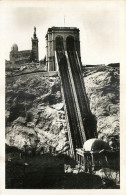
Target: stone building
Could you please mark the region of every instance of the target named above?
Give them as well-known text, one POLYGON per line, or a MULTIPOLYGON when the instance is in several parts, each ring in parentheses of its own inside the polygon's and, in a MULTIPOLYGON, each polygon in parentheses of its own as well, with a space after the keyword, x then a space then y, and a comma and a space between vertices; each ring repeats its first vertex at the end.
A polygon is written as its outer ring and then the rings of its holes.
POLYGON ((6 65, 14 64, 18 64, 16 65, 21 64, 28 63, 34 61, 32 62, 37 62, 39 60, 38 53, 38 39, 36 35, 36 27, 34 27, 34 32, 32 40, 31 38, 32 44, 32 50, 26 50, 20 51, 18 50, 18 46, 17 44, 13 44, 11 48, 10 55, 10 59, 8 62, 6 59, 6 65))
POLYGON ((36 27, 34 27, 34 32, 32 40, 31 38, 32 42, 32 57, 34 61, 38 61, 39 60, 38 49, 38 39, 36 35, 36 27))
POLYGON ((56 67, 55 57, 56 45, 56 41, 58 41, 58 37, 62 38, 63 40, 64 46, 64 50, 68 49, 66 48, 67 46, 66 42, 70 40, 68 39, 72 37, 74 40, 74 44, 78 53, 78 54, 80 58, 80 44, 79 29, 74 27, 51 27, 53 28, 49 28, 46 35, 46 59, 48 70, 49 71, 57 71, 58 69, 57 65, 56 67))
POLYGON ((10 57, 10 62, 13 64, 21 64, 25 63, 30 62, 31 58, 31 50, 28 50, 18 51, 18 47, 17 44, 13 44, 12 48, 11 46, 10 57))

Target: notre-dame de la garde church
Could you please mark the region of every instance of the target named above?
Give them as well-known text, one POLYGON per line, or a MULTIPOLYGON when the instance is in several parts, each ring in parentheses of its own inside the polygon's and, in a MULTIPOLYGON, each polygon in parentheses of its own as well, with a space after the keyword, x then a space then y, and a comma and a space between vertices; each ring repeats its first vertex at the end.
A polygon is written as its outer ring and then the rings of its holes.
POLYGON ((17 44, 13 44, 11 48, 10 55, 10 59, 8 62, 6 59, 6 65, 13 64, 20 64, 29 63, 33 61, 33 62, 37 62, 39 61, 38 48, 38 39, 36 33, 36 27, 34 27, 34 33, 32 39, 31 37, 32 44, 32 48, 33 49, 29 50, 18 51, 18 46, 17 44))

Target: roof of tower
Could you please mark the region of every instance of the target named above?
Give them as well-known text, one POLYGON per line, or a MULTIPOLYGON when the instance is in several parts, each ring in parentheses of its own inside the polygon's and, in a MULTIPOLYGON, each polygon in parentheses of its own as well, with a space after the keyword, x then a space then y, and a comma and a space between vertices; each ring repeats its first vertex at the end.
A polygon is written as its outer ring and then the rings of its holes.
POLYGON ((55 33, 59 32, 64 33, 62 32, 67 33, 69 32, 76 33, 78 34, 80 30, 78 29, 80 28, 74 27, 58 27, 52 26, 54 27, 48 28, 47 33, 45 37, 47 38, 47 35, 50 33, 55 33))
POLYGON ((17 47, 19 46, 15 43, 11 46, 15 48, 16 47, 17 47))
POLYGON ((18 45, 15 43, 14 43, 11 48, 11 50, 18 50, 18 45))
POLYGON ((94 138, 93 138, 91 139, 90 139, 85 142, 83 147, 85 151, 96 151, 105 149, 106 150, 110 149, 109 144, 106 142, 102 140, 94 138))
POLYGON ((58 27, 52 26, 54 27, 48 28, 48 31, 56 30, 57 31, 78 31, 80 30, 76 27, 58 27))
POLYGON ((36 33, 36 27, 34 27, 34 28, 33 38, 31 39, 38 39, 36 33))

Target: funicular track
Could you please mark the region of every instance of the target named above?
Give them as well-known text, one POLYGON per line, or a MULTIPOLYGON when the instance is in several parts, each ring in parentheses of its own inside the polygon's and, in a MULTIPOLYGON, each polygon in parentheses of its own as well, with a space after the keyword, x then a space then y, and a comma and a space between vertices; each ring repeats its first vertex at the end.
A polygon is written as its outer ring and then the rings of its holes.
POLYGON ((85 130, 86 139, 89 139, 94 137, 94 132, 92 130, 94 129, 91 129, 89 124, 90 122, 88 118, 88 115, 90 118, 90 111, 88 107, 88 102, 86 102, 86 100, 83 81, 82 79, 81 72, 78 62, 77 57, 76 51, 75 51, 74 47, 70 48, 68 44, 67 51, 69 60, 72 73, 77 95, 79 105, 82 119, 84 128, 85 130), (88 126, 87 124, 88 122, 88 126))
POLYGON ((94 125, 91 114, 88 101, 87 100, 86 94, 85 90, 81 71, 80 60, 77 51, 75 50, 73 38, 70 37, 70 39, 66 40, 66 49, 68 50, 64 50, 64 46, 63 37, 60 36, 56 38, 56 60, 58 64, 58 67, 62 85, 62 89, 65 103, 65 108, 69 125, 70 131, 70 137, 69 135, 70 142, 73 146, 72 145, 72 150, 75 155, 76 151, 76 148, 82 148, 84 143, 87 139, 94 138, 95 136, 94 125))
POLYGON ((70 77, 69 75, 67 62, 65 54, 63 48, 61 47, 62 48, 58 48, 56 52, 57 54, 57 59, 59 67, 59 70, 61 78, 63 89, 65 100, 67 111, 69 123, 70 126, 71 134, 73 145, 74 150, 78 147, 82 147, 82 144, 80 135, 79 130, 80 132, 80 127, 79 125, 77 113, 75 103, 75 101, 71 85, 70 81, 70 77))

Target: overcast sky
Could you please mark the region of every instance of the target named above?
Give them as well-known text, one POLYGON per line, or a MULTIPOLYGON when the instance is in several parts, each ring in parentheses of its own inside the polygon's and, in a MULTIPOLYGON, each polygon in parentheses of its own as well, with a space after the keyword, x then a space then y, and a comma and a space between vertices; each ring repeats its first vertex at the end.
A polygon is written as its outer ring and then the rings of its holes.
POLYGON ((59 4, 56 0, 54 3, 48 3, 34 4, 34 6, 30 6, 33 4, 25 4, 25 3, 8 6, 1 6, 0 19, 0 25, 1 29, 0 33, 0 37, 2 56, 1 60, 9 59, 9 54, 11 47, 13 43, 17 43, 19 50, 31 49, 31 38, 33 35, 33 30, 35 25, 37 29, 37 34, 39 41, 39 56, 41 60, 46 54, 45 45, 46 47, 45 36, 48 28, 53 26, 64 27, 64 15, 65 17, 65 26, 72 27, 79 27, 80 31, 81 50, 82 62, 84 64, 107 64, 113 62, 120 62, 121 52, 120 48, 121 46, 121 27, 122 5, 118 3, 120 2, 114 1, 75 1, 79 3, 69 3, 69 4, 65 1, 59 4))

